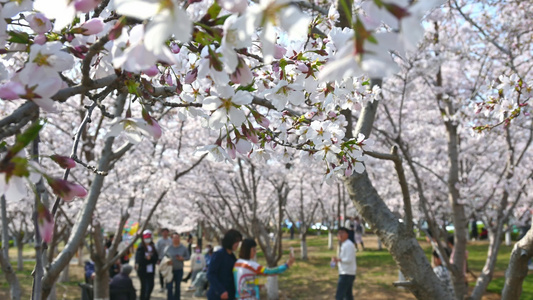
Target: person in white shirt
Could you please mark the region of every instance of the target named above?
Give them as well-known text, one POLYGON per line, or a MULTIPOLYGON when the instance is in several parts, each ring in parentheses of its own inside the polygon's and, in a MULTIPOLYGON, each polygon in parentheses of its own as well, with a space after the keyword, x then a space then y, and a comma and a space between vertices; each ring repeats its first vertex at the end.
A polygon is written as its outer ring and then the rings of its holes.
POLYGON ((207 265, 206 264, 205 256, 201 253, 201 248, 195 244, 193 244, 192 247, 194 249, 194 253, 190 255, 191 269, 191 284, 188 289, 189 290, 194 290, 194 282, 198 273, 204 269, 207 265))
POLYGON ((338 300, 353 300, 353 285, 356 275, 356 249, 354 243, 348 239, 348 229, 342 226, 338 231, 338 236, 340 244, 340 249, 338 257, 333 257, 331 260, 337 264, 339 272, 339 277, 335 299, 338 300))

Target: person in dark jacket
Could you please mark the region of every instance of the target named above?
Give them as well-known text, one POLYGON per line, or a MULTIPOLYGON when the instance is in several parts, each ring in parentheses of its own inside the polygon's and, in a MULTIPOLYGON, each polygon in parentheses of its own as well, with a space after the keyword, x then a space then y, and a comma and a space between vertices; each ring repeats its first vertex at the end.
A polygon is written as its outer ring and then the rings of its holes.
POLYGON ((136 292, 131 279, 129 276, 132 270, 132 266, 126 264, 121 266, 121 271, 116 275, 112 278, 110 285, 110 300, 136 300, 136 292))
POLYGON ((93 284, 93 280, 95 276, 95 266, 94 262, 90 261, 85 261, 84 269, 85 279, 85 283, 89 284, 93 284))
POLYGON ((152 240, 152 232, 149 230, 145 230, 143 233, 143 239, 137 250, 135 257, 135 266, 139 279, 141 283, 141 289, 140 300, 149 300, 154 287, 155 267, 158 260, 158 255, 156 250, 155 245, 152 240))
POLYGON ((233 267, 237 259, 233 253, 238 247, 242 239, 242 235, 237 231, 231 228, 224 236, 222 240, 222 248, 214 253, 208 266, 207 277, 209 284, 209 288, 206 299, 211 300, 227 299, 231 300, 235 298, 236 293, 233 272, 233 267))

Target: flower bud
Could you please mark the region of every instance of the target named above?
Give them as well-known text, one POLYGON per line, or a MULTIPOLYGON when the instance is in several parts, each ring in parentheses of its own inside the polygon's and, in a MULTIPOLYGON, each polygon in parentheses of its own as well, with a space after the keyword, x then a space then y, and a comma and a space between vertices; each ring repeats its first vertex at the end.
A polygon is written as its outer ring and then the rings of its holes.
POLYGON ((159 74, 159 69, 154 65, 149 68, 143 71, 144 74, 151 77, 155 76, 159 74))
POLYGON ((61 167, 65 169, 68 169, 73 168, 76 166, 76 162, 72 159, 68 157, 58 155, 54 154, 56 155, 52 155, 50 158, 55 162, 61 167))
POLYGON ((87 190, 82 186, 62 179, 52 178, 47 178, 48 183, 51 187, 54 193, 60 197, 65 201, 71 201, 75 197, 83 197, 87 196, 87 190))
POLYGON ((97 34, 104 30, 104 26, 103 19, 99 18, 93 18, 86 22, 81 25, 81 28, 85 30, 81 33, 84 35, 90 35, 97 34))
POLYGON ((78 11, 85 13, 86 13, 92 10, 97 7, 100 2, 100 0, 76 0, 74 3, 74 8, 78 11))
POLYGON ((53 235, 54 227, 54 222, 52 216, 46 207, 40 202, 39 202, 37 207, 37 211, 38 229, 42 239, 45 243, 50 243, 53 235))

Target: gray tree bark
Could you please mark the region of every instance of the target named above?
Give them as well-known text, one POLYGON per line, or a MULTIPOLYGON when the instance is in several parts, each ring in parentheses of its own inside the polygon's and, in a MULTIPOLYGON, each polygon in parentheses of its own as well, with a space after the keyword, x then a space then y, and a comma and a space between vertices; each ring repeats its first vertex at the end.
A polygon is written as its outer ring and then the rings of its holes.
POLYGON ((61 282, 68 282, 69 280, 69 264, 67 264, 65 268, 64 268, 60 274, 58 281, 61 282))
MULTIPOLYGON (((105 177, 101 172, 94 175, 89 193, 85 200, 83 205, 78 214, 70 235, 69 240, 65 247, 46 270, 42 282, 43 296, 47 297, 51 290, 54 283, 57 279, 60 273, 70 261, 80 246, 85 236, 86 231, 92 219, 92 216, 104 182, 105 177)), ((113 157, 113 153, 112 149, 114 138, 111 137, 106 140, 98 166, 98 170, 103 171, 108 171, 113 157)), ((120 94, 116 102, 115 115, 120 115, 123 110, 126 98, 126 94, 120 94)))
POLYGON ((308 256, 307 245, 306 239, 307 233, 301 233, 300 236, 300 240, 301 258, 303 260, 308 260, 308 256))
MULTIPOLYGON (((348 193, 356 208, 388 249, 402 272, 411 283, 408 287, 417 299, 449 300, 453 298, 434 273, 423 251, 415 237, 413 231, 406 228, 405 224, 400 223, 392 213, 378 194, 365 171, 361 174, 354 173, 351 177, 345 179, 345 183, 348 193)), ((362 133, 367 139, 370 135, 378 105, 378 101, 366 103, 362 111, 355 129, 355 135, 362 133)), ((347 138, 351 138, 352 129, 347 127, 347 138)), ((379 81, 372 84, 380 84, 379 81)))
POLYGON ((10 263, 8 258, 4 256, 6 255, 2 252, 0 254, 0 265, 1 267, 7 282, 8 282, 10 289, 10 295, 12 300, 20 300, 21 298, 21 289, 19 281, 10 263))
POLYGON ((0 198, 1 219, 2 225, 2 251, 5 258, 9 261, 9 238, 8 225, 7 210, 7 206, 5 197, 2 195, 0 198))
POLYGON ((23 269, 23 245, 22 239, 17 239, 17 269, 18 271, 22 271, 23 269))
POLYGON ((277 300, 280 298, 279 295, 279 283, 278 276, 267 276, 267 281, 265 285, 267 290, 267 299, 270 300, 277 300))
POLYGON ((91 251, 91 257, 95 264, 95 276, 93 284, 94 290, 94 300, 109 300, 109 281, 110 283, 108 268, 105 268, 106 262, 107 262, 106 257, 104 241, 102 232, 101 228, 99 224, 95 224, 93 227, 93 236, 94 240, 93 251, 91 251))
POLYGON ((502 300, 519 300, 522 293, 522 289, 523 282, 528 273, 528 262, 533 256, 533 229, 530 229, 522 239, 516 243, 511 254, 510 261, 506 274, 505 286, 502 292, 502 300))

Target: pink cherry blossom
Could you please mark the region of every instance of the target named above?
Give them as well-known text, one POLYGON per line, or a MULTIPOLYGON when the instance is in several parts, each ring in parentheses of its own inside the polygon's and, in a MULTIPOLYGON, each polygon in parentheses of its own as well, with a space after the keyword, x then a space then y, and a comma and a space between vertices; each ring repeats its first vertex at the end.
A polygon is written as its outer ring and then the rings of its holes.
POLYGON ((47 39, 45 35, 43 34, 38 34, 34 39, 34 43, 40 45, 42 45, 46 43, 47 39))
POLYGON ((144 70, 143 73, 147 75, 148 76, 152 77, 158 75, 159 73, 159 69, 155 65, 149 68, 144 70))
POLYGON ((170 47, 170 49, 173 54, 177 54, 180 53, 180 49, 181 50, 178 44, 174 42, 171 42, 170 47))
POLYGON ((11 100, 20 99, 20 95, 24 95, 26 92, 24 87, 21 83, 14 81, 10 81, 2 85, 0 85, 0 98, 6 100, 11 100))
POLYGON ((66 180, 54 178, 47 178, 48 183, 51 187, 54 193, 60 197, 65 201, 70 201, 76 197, 83 197, 87 196, 87 190, 80 185, 70 182, 66 180))
POLYGON ((76 10, 85 13, 87 13, 91 11, 97 7, 100 2, 100 0, 75 0, 74 2, 74 6, 76 10))
POLYGON ((104 23, 102 18, 93 18, 88 21, 82 24, 81 27, 85 31, 81 34, 87 35, 91 35, 100 33, 104 28, 104 23))
POLYGON ((279 59, 283 58, 287 51, 287 49, 277 44, 274 47, 274 57, 275 59, 279 59))
POLYGON ((230 78, 232 82, 239 84, 243 86, 247 86, 253 82, 253 75, 249 67, 245 64, 241 64, 235 71, 235 72, 230 75, 230 78))
POLYGON ((42 239, 45 243, 50 243, 53 235, 54 229, 54 221, 48 209, 40 202, 38 203, 37 209, 38 229, 42 239))
POLYGON ((40 13, 35 13, 27 16, 26 19, 28 22, 32 30, 39 34, 43 34, 48 32, 52 29, 52 25, 50 21, 44 14, 40 13))

